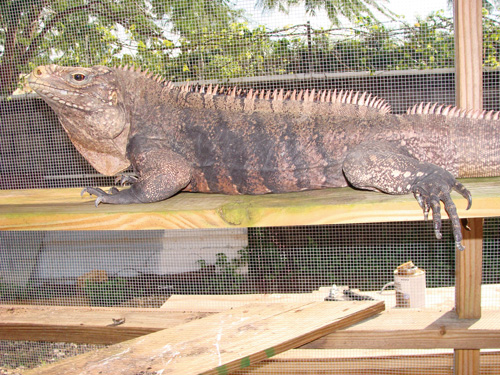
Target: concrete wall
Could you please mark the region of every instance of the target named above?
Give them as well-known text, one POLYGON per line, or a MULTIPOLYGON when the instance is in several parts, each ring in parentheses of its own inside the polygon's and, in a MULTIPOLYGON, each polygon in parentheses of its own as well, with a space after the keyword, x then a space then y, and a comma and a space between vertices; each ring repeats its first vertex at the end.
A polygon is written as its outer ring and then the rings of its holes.
POLYGON ((134 277, 145 274, 152 275, 170 275, 196 271, 200 270, 200 260, 209 265, 215 265, 218 253, 223 253, 230 259, 237 258, 239 251, 248 245, 247 228, 229 228, 223 229, 132 231, 90 231, 0 232, 0 282, 22 286, 44 283, 74 285, 79 276, 94 270, 105 270, 109 276, 134 277))

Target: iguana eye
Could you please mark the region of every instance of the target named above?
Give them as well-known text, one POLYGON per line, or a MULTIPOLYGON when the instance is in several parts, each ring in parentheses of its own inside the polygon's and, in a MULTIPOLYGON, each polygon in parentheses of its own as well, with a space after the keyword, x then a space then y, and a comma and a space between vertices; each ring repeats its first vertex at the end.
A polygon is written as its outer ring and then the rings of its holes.
POLYGON ((73 73, 73 78, 74 80, 79 82, 85 80, 86 76, 83 74, 79 73, 75 73, 74 75, 73 73))

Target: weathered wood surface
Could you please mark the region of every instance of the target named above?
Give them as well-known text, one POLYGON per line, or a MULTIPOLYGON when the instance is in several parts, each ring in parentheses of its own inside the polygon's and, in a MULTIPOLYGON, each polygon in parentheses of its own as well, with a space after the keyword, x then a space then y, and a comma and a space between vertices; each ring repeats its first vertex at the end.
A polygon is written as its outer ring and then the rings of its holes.
MULTIPOLYGON (((153 204, 131 205, 101 205, 96 209, 93 199, 88 196, 80 197, 80 189, 12 190, 0 191, 0 230, 98 230, 173 229, 229 227, 309 225, 322 224, 355 223, 422 220, 423 215, 412 195, 396 196, 347 188, 340 188, 284 194, 276 194, 257 196, 228 196, 212 194, 181 193, 165 201, 153 204)), ((500 216, 500 178, 489 178, 485 179, 469 179, 464 182, 471 191, 473 196, 472 210, 465 211, 466 201, 456 193, 453 193, 460 217, 483 217, 500 216)))
POLYGON ((214 313, 198 312, 168 311, 153 308, 143 309, 139 308, 101 307, 79 307, 15 305, 0 305, 0 340, 15 340, 61 342, 85 343, 90 344, 112 344, 134 338, 212 315, 214 313), (123 324, 113 325, 115 321, 120 321, 124 319, 123 324))
POLYGON ((93 352, 85 354, 26 372, 26 374, 82 374, 134 374, 146 370, 172 374, 224 374, 256 363, 282 352, 299 346, 336 330, 359 322, 384 310, 384 302, 311 302, 313 303, 277 304, 254 304, 230 310, 121 343, 93 352))
MULTIPOLYGON (((89 343, 96 344, 113 344, 195 320, 214 314, 206 312, 172 311, 161 309, 109 308, 28 306, 0 306, 0 339, 9 340, 22 340, 89 343), (113 319, 126 319, 123 324, 111 326, 113 319)), ((485 310, 481 319, 475 320, 460 320, 453 311, 392 309, 349 328, 335 331, 334 333, 309 344, 308 347, 319 349, 392 349, 477 348, 500 348, 500 310, 485 310)), ((305 302, 295 298, 295 302, 305 302)), ((262 301, 265 305, 271 301, 262 301)), ((286 303, 292 303, 290 298, 286 303)), ((235 306, 240 306, 237 301, 235 306)), ((195 308, 197 303, 193 301, 195 308)))

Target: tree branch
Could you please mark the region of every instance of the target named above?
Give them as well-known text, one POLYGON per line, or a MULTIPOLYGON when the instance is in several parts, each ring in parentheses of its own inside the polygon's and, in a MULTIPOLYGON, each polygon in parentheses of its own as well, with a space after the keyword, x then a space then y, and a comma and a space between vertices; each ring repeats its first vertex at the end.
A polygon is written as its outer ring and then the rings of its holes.
POLYGON ((34 55, 37 49, 40 45, 43 39, 48 32, 60 21, 69 15, 74 13, 78 11, 89 10, 92 3, 88 3, 90 4, 78 6, 70 8, 56 14, 45 26, 36 37, 34 37, 23 55, 23 64, 27 63, 34 55))

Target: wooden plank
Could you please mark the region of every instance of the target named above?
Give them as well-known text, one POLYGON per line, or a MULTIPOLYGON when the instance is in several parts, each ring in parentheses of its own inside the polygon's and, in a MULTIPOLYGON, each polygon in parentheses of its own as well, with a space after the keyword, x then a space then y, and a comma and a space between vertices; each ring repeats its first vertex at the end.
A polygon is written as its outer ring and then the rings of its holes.
MULTIPOLYGON (((276 374, 299 375, 347 375, 352 374, 361 375, 384 374, 402 374, 409 375, 414 374, 439 375, 450 374, 454 361, 452 350, 428 350, 398 350, 394 351, 372 350, 340 350, 318 349, 294 349, 286 352, 239 371, 232 373, 232 375, 272 375, 276 374)), ((498 374, 498 365, 500 361, 500 352, 495 350, 490 352, 481 352, 481 361, 482 365, 480 375, 498 374)))
POLYGON ((500 348, 500 312, 496 310, 485 310, 482 319, 474 320, 465 320, 459 319, 455 311, 442 312, 438 310, 425 310, 396 309, 387 310, 381 315, 345 329, 336 331, 304 346, 309 349, 431 349, 436 348, 475 349, 500 348))
POLYGON ((177 325, 182 324, 211 315, 211 313, 198 312, 169 311, 158 309, 131 308, 81 307, 0 305, 0 340, 16 340, 81 343, 94 344, 112 344, 131 339, 177 325), (113 325, 115 321, 125 320, 121 325, 113 325))
MULTIPOLYGON (((251 294, 229 295, 209 295, 205 294, 181 295, 173 295, 162 305, 162 309, 173 311, 194 311, 219 312, 229 308, 237 307, 246 303, 259 302, 278 302, 321 301, 330 294, 331 287, 321 287, 311 293, 283 294, 251 294)), ((440 287, 436 288, 426 288, 426 300, 425 309, 430 309, 445 311, 455 308, 455 287, 440 287)), ((483 308, 492 309, 497 310, 500 302, 500 284, 483 284, 481 287, 481 303, 483 308)), ((381 295, 380 290, 372 291, 363 290, 361 294, 370 296, 376 300, 381 300, 385 302, 386 309, 396 307, 396 294, 394 289, 386 289, 381 295)))
POLYGON ((328 296, 328 290, 323 293, 314 293, 266 294, 251 294, 229 295, 173 295, 161 306, 161 310, 172 311, 215 312, 221 312, 228 309, 242 306, 251 303, 284 303, 307 302, 317 302, 324 301, 325 297, 328 296))
MULTIPOLYGON (((258 196, 228 196, 213 194, 182 193, 162 202, 138 205, 102 205, 94 207, 94 200, 86 196, 81 199, 79 189, 9 190, 0 191, 0 230, 106 230, 167 229, 229 227, 274 226, 278 223, 283 226, 347 223, 355 223, 422 220, 423 216, 420 208, 411 195, 396 196, 373 192, 355 190, 350 188, 340 188, 284 194, 273 194, 258 196)), ((471 210, 465 211, 466 201, 456 193, 453 193, 460 217, 483 217, 500 216, 500 195, 497 187, 500 183, 500 178, 488 178, 486 179, 468 179, 463 181, 472 193, 474 202, 471 210)))
MULTIPOLYGON (((66 307, 30 306, 0 306, 0 339, 9 340, 22 340, 87 343, 92 344, 113 344, 171 327, 210 315, 211 313, 188 312, 159 309, 66 307), (125 322, 117 326, 110 326, 114 319, 125 318, 125 322)), ((500 310, 485 310, 481 319, 473 321, 459 319, 455 312, 451 311, 393 309, 385 312, 349 328, 337 331, 307 345, 308 348, 325 349, 424 349, 447 348, 480 349, 500 347, 500 310)), ((240 306, 238 300, 234 306, 240 306)), ((264 301, 260 303, 271 303, 264 301)))
MULTIPOLYGON (((454 287, 440 287, 438 288, 426 288, 426 295, 425 308, 439 309, 444 311, 455 308, 456 292, 454 287)), ((500 302, 500 284, 483 284, 481 287, 481 305, 483 309, 498 309, 500 302)), ((396 305, 396 301, 395 290, 385 290, 381 295, 379 291, 363 291, 363 295, 368 295, 378 300, 383 300, 386 304, 386 308, 394 308, 396 305)))
POLYGON ((172 374, 216 374, 227 373, 253 364, 282 352, 304 344, 323 335, 347 326, 383 311, 384 307, 383 302, 313 302, 290 304, 255 304, 242 307, 177 326, 118 344, 27 372, 25 374, 104 374, 132 374, 146 370, 172 374))

